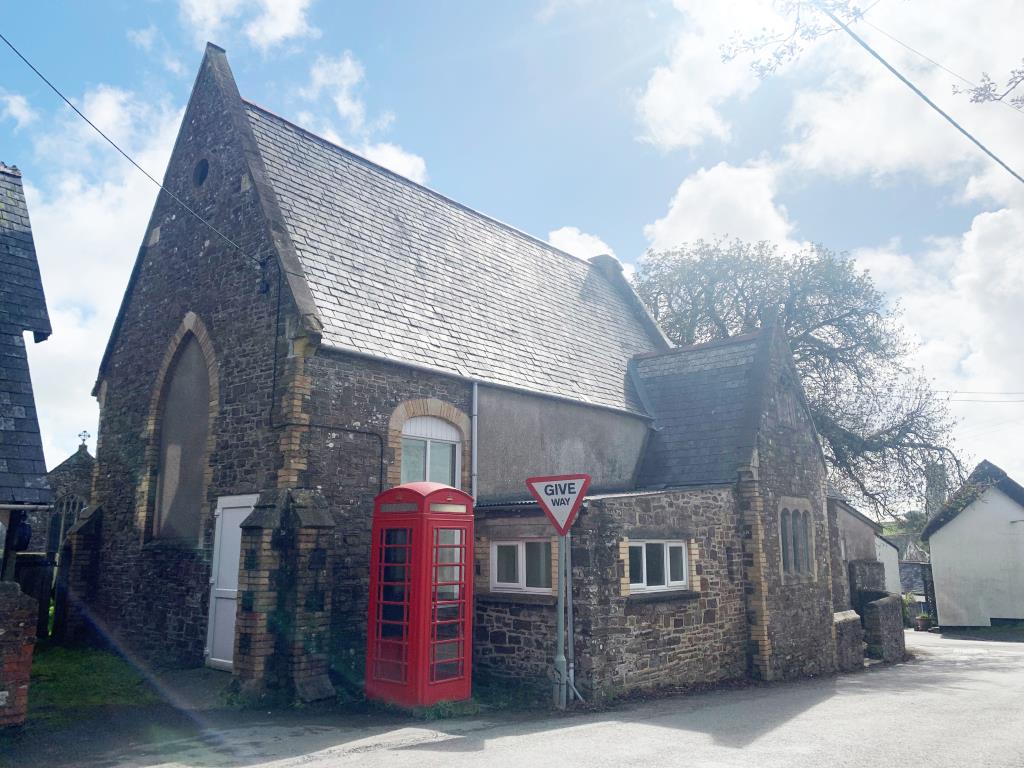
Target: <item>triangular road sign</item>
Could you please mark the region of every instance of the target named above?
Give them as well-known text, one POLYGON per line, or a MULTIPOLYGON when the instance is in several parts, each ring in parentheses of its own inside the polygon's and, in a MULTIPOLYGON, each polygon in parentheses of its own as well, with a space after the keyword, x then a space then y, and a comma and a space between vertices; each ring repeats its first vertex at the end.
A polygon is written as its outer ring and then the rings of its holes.
POLYGON ((585 474, 570 474, 572 475, 541 476, 527 479, 528 488, 560 535, 564 536, 573 524, 591 480, 590 476, 585 474))

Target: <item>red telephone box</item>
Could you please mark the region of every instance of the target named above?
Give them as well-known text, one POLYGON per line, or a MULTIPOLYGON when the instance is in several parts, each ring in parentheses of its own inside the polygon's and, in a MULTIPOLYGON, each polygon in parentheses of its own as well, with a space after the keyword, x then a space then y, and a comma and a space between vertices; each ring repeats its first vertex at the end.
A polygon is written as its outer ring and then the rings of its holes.
POLYGON ((473 552, 473 501, 470 495, 451 487, 431 482, 415 482, 390 489, 376 496, 372 526, 371 566, 365 691, 368 697, 406 706, 427 706, 442 700, 462 700, 471 696, 472 578, 473 552))

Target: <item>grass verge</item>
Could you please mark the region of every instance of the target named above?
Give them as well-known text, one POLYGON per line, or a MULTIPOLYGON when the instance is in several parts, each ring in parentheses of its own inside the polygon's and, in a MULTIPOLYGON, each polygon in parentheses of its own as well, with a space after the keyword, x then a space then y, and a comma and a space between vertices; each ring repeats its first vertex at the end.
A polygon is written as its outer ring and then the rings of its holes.
POLYGON ((83 710, 113 706, 138 706, 159 703, 160 699, 143 678, 129 663, 115 654, 101 650, 86 648, 68 648, 44 644, 36 646, 33 661, 29 693, 29 722, 37 721, 58 722, 73 716, 82 716, 83 710))

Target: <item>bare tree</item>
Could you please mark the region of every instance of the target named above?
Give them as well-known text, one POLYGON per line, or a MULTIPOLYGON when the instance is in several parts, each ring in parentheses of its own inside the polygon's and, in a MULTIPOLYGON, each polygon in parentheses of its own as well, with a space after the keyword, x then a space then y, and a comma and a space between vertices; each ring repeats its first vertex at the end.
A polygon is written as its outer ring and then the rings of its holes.
POLYGON ((1024 60, 1022 60, 1022 67, 1011 70, 1004 87, 998 86, 988 73, 983 73, 979 84, 969 88, 963 88, 953 85, 953 93, 966 93, 972 102, 978 103, 993 102, 1003 102, 1019 110, 1024 110, 1024 92, 1016 92, 1017 88, 1024 82, 1024 60))
POLYGON ((748 243, 738 240, 695 241, 671 250, 647 253, 636 274, 634 286, 672 341, 682 345, 706 342, 748 332, 761 327, 770 316, 777 316, 787 336, 830 467, 832 480, 843 492, 882 516, 922 501, 926 476, 936 464, 961 479, 964 470, 952 446, 952 426, 946 399, 939 397, 925 377, 908 364, 912 348, 898 319, 898 308, 889 306, 866 272, 858 270, 850 258, 816 246, 785 255, 768 242, 748 243))

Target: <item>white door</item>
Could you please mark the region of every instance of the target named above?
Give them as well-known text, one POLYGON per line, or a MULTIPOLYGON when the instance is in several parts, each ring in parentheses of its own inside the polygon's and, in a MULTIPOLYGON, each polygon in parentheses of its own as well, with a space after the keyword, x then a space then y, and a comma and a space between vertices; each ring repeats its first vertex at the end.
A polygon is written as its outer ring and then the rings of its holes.
POLYGON ((254 494, 219 498, 215 514, 215 531, 211 580, 211 591, 206 654, 207 664, 211 667, 228 670, 232 669, 235 634, 235 624, 241 542, 241 523, 251 512, 258 497, 254 494))

